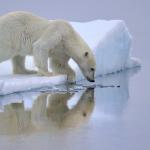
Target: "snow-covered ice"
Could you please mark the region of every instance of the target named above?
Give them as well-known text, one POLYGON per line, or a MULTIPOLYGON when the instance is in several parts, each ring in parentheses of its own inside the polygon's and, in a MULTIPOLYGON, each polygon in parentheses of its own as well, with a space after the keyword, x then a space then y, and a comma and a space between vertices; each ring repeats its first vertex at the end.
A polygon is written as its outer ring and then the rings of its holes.
MULTIPOLYGON (((104 20, 98 20, 94 21, 85 23, 71 22, 73 26, 80 34, 92 49, 95 55, 96 59, 97 66, 96 71, 96 75, 102 75, 111 73, 115 72, 129 68, 132 68, 140 65, 139 61, 135 58, 131 58, 131 52, 130 52, 132 48, 131 46, 132 38, 124 22, 125 21, 117 20, 112 20, 108 21, 104 20)), ((31 76, 11 75, 12 71, 12 69, 10 61, 7 61, 0 64, 0 95, 16 92, 29 90, 44 87, 51 87, 57 84, 62 84, 66 82, 66 76, 46 77, 31 76)), ((70 60, 70 64, 75 71, 77 76, 77 80, 83 79, 83 76, 81 72, 78 67, 73 60, 70 60)), ((32 58, 28 56, 26 66, 31 69, 35 69, 32 58)))
MULTIPOLYGON (((132 37, 128 30, 128 29, 124 21, 120 20, 112 20, 108 21, 104 20, 98 20, 94 21, 85 23, 72 23, 73 26, 80 34, 89 45, 95 54, 97 67, 96 70, 96 75, 102 75, 111 73, 115 72, 129 68, 132 68, 136 66, 140 66, 139 60, 131 57, 132 41, 132 37)), ((77 75, 78 73, 77 80, 79 80, 83 78, 83 76, 77 65, 71 60, 70 64, 75 68, 77 75)))
MULTIPOLYGON (((135 68, 136 69, 130 70, 129 70, 115 74, 109 75, 102 78, 100 78, 100 77, 96 79, 96 82, 101 85, 120 85, 120 87, 118 89, 117 87, 99 88, 100 87, 95 88, 95 96, 101 101, 96 102, 98 103, 100 102, 100 105, 97 105, 102 109, 96 109, 97 112, 100 112, 96 114, 101 114, 101 117, 105 117, 105 119, 113 119, 117 114, 121 114, 121 112, 119 111, 124 110, 121 108, 125 107, 129 97, 129 83, 130 77, 131 77, 139 70, 135 68), (117 109, 117 112, 115 106, 117 106, 119 105, 120 110, 117 109)), ((32 107, 34 103, 38 98, 38 97, 44 93, 37 91, 26 91, 28 92, 12 93, 14 94, 5 95, 1 95, 0 98, 0 112, 4 111, 4 107, 12 103, 23 103, 24 105, 25 110, 33 109, 32 108, 32 107)), ((85 91, 86 90, 79 90, 79 91, 72 95, 67 103, 69 109, 71 109, 76 105, 78 101, 85 91)), ((49 95, 54 94, 51 92, 47 94, 49 95)), ((60 94, 59 91, 58 94, 60 94)))
POLYGON ((66 76, 61 76, 63 75, 58 76, 50 77, 52 78, 46 77, 29 76, 25 75, 27 76, 20 76, 22 75, 16 76, 18 75, 14 76, 16 75, 12 76, 1 77, 0 84, 0 95, 12 93, 20 91, 25 91, 33 89, 35 89, 43 87, 49 87, 49 86, 53 87, 54 85, 63 84, 66 80, 66 76))

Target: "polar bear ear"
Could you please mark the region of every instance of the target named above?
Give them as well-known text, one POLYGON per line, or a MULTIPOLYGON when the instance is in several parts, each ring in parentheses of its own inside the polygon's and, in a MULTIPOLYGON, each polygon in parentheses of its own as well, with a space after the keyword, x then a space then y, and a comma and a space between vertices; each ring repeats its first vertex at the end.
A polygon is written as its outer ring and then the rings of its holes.
POLYGON ((85 52, 84 55, 86 58, 88 56, 88 52, 85 52))

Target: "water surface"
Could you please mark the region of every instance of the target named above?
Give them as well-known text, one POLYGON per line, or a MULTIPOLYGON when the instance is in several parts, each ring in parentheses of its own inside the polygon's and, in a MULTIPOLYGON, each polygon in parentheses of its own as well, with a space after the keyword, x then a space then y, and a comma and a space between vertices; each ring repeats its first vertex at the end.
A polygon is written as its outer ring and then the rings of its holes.
POLYGON ((76 85, 57 87, 60 90, 55 91, 37 92, 17 93, 0 97, 0 149, 11 150, 22 149, 20 150, 33 149, 40 150, 44 148, 45 150, 52 149, 62 149, 66 150, 85 149, 122 150, 133 149, 140 150, 140 146, 136 146, 136 141, 140 142, 143 137, 146 139, 139 144, 143 147, 147 144, 150 137, 150 132, 149 128, 150 122, 149 118, 144 118, 148 110, 149 112, 148 106, 142 105, 141 101, 135 99, 136 93, 139 86, 136 86, 137 80, 139 80, 139 75, 145 74, 142 70, 138 72, 138 68, 111 75, 97 78, 95 84, 90 84, 84 81, 81 82, 76 85))

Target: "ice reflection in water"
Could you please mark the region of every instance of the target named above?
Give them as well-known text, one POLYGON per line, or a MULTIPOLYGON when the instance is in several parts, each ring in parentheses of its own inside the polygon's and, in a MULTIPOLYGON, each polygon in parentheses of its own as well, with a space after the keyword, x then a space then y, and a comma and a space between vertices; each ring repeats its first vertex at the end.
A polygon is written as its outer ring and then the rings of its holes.
MULTIPOLYGON (((39 93, 41 92, 32 92, 13 94, 5 96, 0 96, 0 149, 10 150, 23 149, 23 150, 30 149, 35 149, 40 150, 44 148, 45 150, 54 149, 68 150, 77 149, 99 149, 102 147, 102 149, 116 149, 117 141, 125 142, 123 145, 126 145, 126 140, 134 133, 130 134, 133 130, 135 126, 131 126, 132 131, 127 128, 131 120, 130 119, 123 120, 124 116, 130 118, 132 112, 126 108, 132 107, 130 109, 134 110, 134 105, 131 104, 132 100, 129 100, 130 91, 129 88, 129 78, 136 73, 138 69, 131 70, 112 75, 101 77, 96 79, 96 85, 95 89, 85 89, 88 87, 94 87, 94 85, 84 81, 77 85, 73 86, 68 86, 56 87, 56 93, 52 92, 51 93, 47 92, 39 93), (121 87, 117 87, 118 84, 121 87), (125 135, 129 135, 126 138, 125 135)), ((122 147, 117 148, 121 149, 122 147)))
POLYGON ((86 90, 82 92, 81 96, 78 96, 78 93, 43 93, 38 96, 34 101, 31 109, 30 110, 25 108, 24 101, 22 100, 21 102, 17 103, 18 102, 8 104, 4 106, 3 112, 0 113, 0 134, 22 133, 26 133, 37 132, 45 130, 54 130, 63 129, 67 127, 74 127, 78 126, 87 121, 94 108, 94 89, 86 89, 86 90), (75 98, 76 101, 77 99, 77 103, 73 108, 69 109, 67 102, 72 99, 70 98, 75 98))

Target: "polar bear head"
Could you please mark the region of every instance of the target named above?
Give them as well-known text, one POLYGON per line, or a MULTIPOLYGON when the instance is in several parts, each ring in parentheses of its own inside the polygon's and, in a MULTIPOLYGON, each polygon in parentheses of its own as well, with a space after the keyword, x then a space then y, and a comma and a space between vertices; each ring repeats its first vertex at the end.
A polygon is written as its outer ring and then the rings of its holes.
POLYGON ((61 29, 61 43, 65 49, 65 52, 68 57, 71 58, 77 63, 83 74, 86 79, 91 82, 94 82, 95 73, 96 67, 95 69, 96 65, 95 58, 92 52, 92 51, 88 45, 79 34, 78 32, 74 30, 74 29, 68 22, 60 21, 59 20, 59 25, 61 29))
POLYGON ((71 58, 76 62, 84 76, 88 81, 92 82, 96 81, 94 80, 95 76, 96 66, 96 62, 95 57, 92 51, 88 45, 84 42, 80 36, 78 36, 78 40, 75 41, 75 45, 74 43, 70 48, 69 46, 69 50, 68 53, 71 58))
POLYGON ((96 81, 94 80, 95 76, 96 67, 95 58, 91 51, 92 50, 85 49, 87 50, 81 53, 82 57, 79 61, 81 62, 79 63, 78 64, 78 65, 80 68, 84 76, 88 81, 92 82, 96 81))

